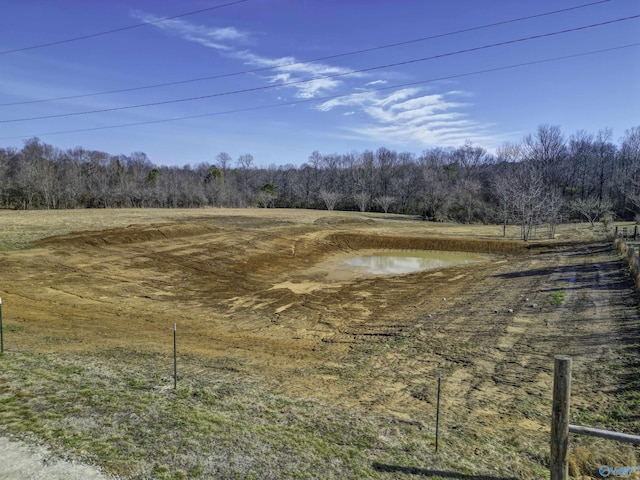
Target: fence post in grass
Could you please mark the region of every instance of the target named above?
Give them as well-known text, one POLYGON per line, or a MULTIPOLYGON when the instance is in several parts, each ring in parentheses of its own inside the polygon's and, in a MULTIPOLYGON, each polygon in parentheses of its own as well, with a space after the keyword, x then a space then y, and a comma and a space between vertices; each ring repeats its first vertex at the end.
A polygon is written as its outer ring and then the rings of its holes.
POLYGON ((439 427, 440 405, 441 379, 442 373, 441 369, 438 369, 437 374, 437 401, 436 422, 435 445, 435 452, 438 453, 439 437, 439 427))
POLYGON ((571 357, 563 355, 556 355, 554 358, 554 375, 551 438, 550 465, 551 480, 568 480, 568 460, 569 422, 571 379, 571 357))
POLYGON ((3 334, 2 315, 2 298, 0 298, 0 353, 4 353, 3 334))
POLYGON ((174 322, 173 331, 174 363, 174 390, 177 389, 177 353, 176 332, 176 325, 174 322))

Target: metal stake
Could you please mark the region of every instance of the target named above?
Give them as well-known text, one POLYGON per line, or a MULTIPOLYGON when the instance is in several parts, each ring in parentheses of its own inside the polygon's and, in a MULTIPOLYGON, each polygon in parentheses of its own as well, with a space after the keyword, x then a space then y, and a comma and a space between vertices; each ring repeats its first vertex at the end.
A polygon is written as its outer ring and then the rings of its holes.
POLYGON ((174 347, 174 389, 177 389, 177 354, 176 333, 176 324, 174 323, 173 333, 174 347))
POLYGON ((436 427, 435 452, 438 453, 439 437, 439 427, 440 405, 441 379, 442 373, 441 369, 438 369, 437 374, 437 404, 436 423, 436 427))
POLYGON ((0 353, 4 353, 3 339, 3 335, 2 316, 2 298, 0 298, 0 353))

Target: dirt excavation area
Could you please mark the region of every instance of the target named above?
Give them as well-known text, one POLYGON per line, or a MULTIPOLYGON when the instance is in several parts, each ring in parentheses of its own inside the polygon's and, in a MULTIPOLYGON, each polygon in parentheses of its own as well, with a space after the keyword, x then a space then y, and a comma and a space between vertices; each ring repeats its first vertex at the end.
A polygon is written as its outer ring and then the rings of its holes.
MULTIPOLYGON (((114 478, 414 478, 548 478, 549 440, 554 354, 570 355, 573 360, 572 423, 640 435, 640 321, 637 291, 601 226, 562 225, 554 238, 522 243, 514 226, 502 238, 502 227, 435 224, 401 216, 301 210, 128 210, 52 212, 0 212, 0 263, 5 352, 0 361, 0 437, 48 445, 61 459, 93 465, 114 478), (407 257, 409 253, 472 252, 475 262, 406 273, 371 273, 348 262, 355 257, 389 254, 407 257), (438 369, 442 372, 439 453, 434 453, 438 369), (173 324, 177 336, 178 390, 173 390, 173 324)), ((571 436, 570 469, 575 478, 598 478, 599 466, 640 466, 639 448, 604 440, 571 436)))

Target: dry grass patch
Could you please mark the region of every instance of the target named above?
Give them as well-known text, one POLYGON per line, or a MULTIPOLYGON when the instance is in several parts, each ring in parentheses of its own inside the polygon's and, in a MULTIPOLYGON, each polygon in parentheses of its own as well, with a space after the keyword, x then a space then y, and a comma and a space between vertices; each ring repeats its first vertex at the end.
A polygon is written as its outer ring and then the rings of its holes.
MULTIPOLYGON (((436 466, 439 470, 474 473, 478 467, 461 461, 444 450, 437 458, 433 453, 433 429, 418 421, 406 422, 393 417, 336 408, 330 405, 275 393, 271 387, 232 371, 227 362, 199 361, 194 358, 182 362, 183 372, 178 389, 174 391, 166 371, 166 359, 156 354, 119 349, 103 352, 96 356, 10 354, 3 357, 3 372, 0 378, 1 434, 25 439, 36 438, 46 441, 64 459, 93 463, 111 473, 127 479, 164 478, 245 478, 268 479, 297 478, 398 478, 398 471, 389 474, 391 465, 408 470, 436 466)), ((447 442, 457 443, 462 440, 451 434, 447 442)), ((495 470, 507 474, 507 468, 495 470)))

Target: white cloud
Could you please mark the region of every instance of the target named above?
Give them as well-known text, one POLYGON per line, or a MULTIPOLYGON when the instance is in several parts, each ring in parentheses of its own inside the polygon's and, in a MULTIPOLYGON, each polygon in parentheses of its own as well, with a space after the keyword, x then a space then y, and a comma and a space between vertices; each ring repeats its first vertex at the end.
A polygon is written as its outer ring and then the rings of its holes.
POLYGON ((329 78, 322 78, 307 82, 296 85, 298 92, 296 96, 303 99, 310 99, 326 92, 334 90, 340 86, 340 81, 329 78))
POLYGON ((376 96, 374 92, 364 92, 343 96, 329 100, 318 105, 314 108, 321 111, 329 111, 335 108, 346 106, 360 106, 362 107, 368 103, 374 101, 376 96))
POLYGON ((376 91, 364 92, 333 99, 318 105, 316 109, 324 112, 347 107, 350 114, 355 106, 369 118, 365 125, 354 125, 348 129, 349 136, 374 140, 378 142, 392 145, 447 146, 457 146, 467 140, 480 144, 495 143, 496 139, 486 133, 488 127, 472 120, 464 110, 470 104, 455 101, 456 97, 470 97, 466 92, 452 91, 436 94, 424 94, 421 88, 403 88, 387 94, 376 91))
POLYGON ((283 87, 293 88, 297 90, 296 97, 306 99, 313 98, 319 95, 326 95, 339 89, 344 83, 344 77, 351 77, 362 76, 349 69, 318 63, 300 63, 293 57, 270 58, 261 56, 246 50, 228 53, 233 57, 242 60, 245 64, 261 68, 272 68, 275 74, 266 76, 270 83, 292 83, 292 85, 283 85, 283 87))
POLYGON ((404 88, 396 91, 386 97, 381 99, 375 104, 382 107, 389 104, 393 104, 399 100, 403 100, 412 96, 420 92, 419 88, 404 88))
POLYGON ((195 42, 207 47, 214 48, 223 51, 229 51, 234 50, 232 46, 225 43, 231 41, 246 41, 249 37, 248 33, 240 31, 234 27, 215 27, 193 24, 180 19, 172 19, 159 22, 157 21, 162 19, 153 15, 139 12, 132 12, 133 16, 145 22, 157 22, 152 25, 186 40, 195 42))
MULTIPOLYGON (((400 88, 389 92, 385 89, 371 90, 388 83, 383 78, 364 82, 365 90, 323 102, 313 108, 320 112, 338 111, 343 117, 352 117, 354 122, 361 122, 365 118, 366 124, 355 124, 346 131, 351 136, 380 143, 422 146, 456 146, 467 140, 480 144, 497 143, 495 138, 487 134, 488 127, 472 120, 466 110, 471 104, 456 101, 463 98, 467 100, 473 95, 469 92, 458 90, 427 94, 425 88, 417 87, 400 88)), ((251 35, 231 27, 211 27, 192 24, 181 19, 175 19, 153 24, 163 31, 216 50, 225 57, 238 60, 260 71, 254 71, 270 84, 293 91, 296 99, 311 99, 326 95, 338 94, 346 90, 350 79, 371 77, 369 74, 355 72, 351 69, 318 62, 301 63, 293 56, 271 57, 261 55, 247 48, 251 35)), ((158 19, 154 16, 140 14, 139 18, 149 22, 158 19)), ((359 86, 351 85, 352 91, 363 87, 361 82, 359 86)))
POLYGON ((291 75, 287 73, 282 73, 280 74, 272 76, 269 80, 270 82, 271 83, 286 82, 290 81, 291 77, 291 75))
MULTIPOLYGON (((301 63, 293 57, 272 58, 259 55, 245 48, 239 48, 234 43, 245 44, 250 35, 232 27, 217 28, 193 24, 181 19, 174 19, 152 24, 162 30, 186 40, 217 50, 226 56, 240 60, 247 65, 259 68, 273 69, 274 74, 266 74, 266 80, 271 84, 286 83, 292 83, 283 87, 296 89, 296 98, 308 99, 335 91, 344 84, 343 76, 362 76, 349 69, 316 62, 310 63, 301 63)), ((136 17, 149 22, 160 19, 152 15, 137 13, 136 17)))
POLYGON ((444 104, 443 94, 433 94, 431 95, 424 95, 417 97, 411 98, 405 101, 392 105, 391 110, 413 110, 428 107, 436 108, 444 104))

